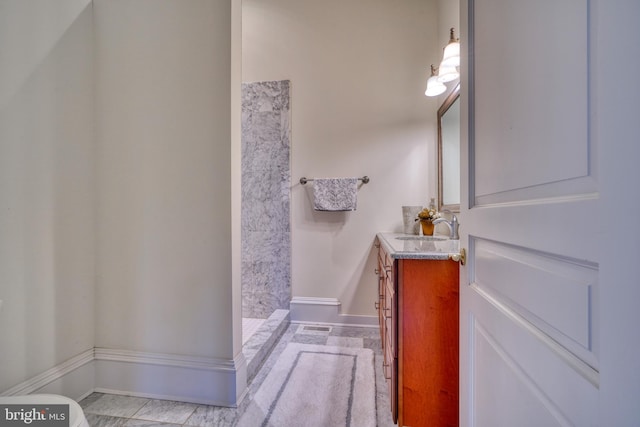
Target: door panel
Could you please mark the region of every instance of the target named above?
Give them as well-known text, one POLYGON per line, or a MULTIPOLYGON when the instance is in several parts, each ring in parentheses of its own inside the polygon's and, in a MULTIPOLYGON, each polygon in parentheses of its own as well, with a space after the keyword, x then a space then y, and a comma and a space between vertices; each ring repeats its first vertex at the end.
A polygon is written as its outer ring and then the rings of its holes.
MULTIPOLYGON (((475 197, 481 197, 584 177, 589 174, 588 101, 589 92, 587 67, 589 55, 587 34, 588 17, 586 0, 557 1, 536 1, 474 0, 472 5, 474 13, 474 94, 476 101, 474 138, 478 148, 475 152, 475 197)), ((523 196, 511 195, 510 200, 523 200, 523 196)))
POLYGON ((461 109, 462 115, 462 165, 461 245, 468 248, 468 263, 461 271, 461 426, 596 426, 599 383, 599 244, 592 224, 598 204, 597 152, 590 121, 592 98, 590 26, 591 6, 587 0, 550 1, 504 0, 470 0, 462 2, 463 48, 461 109))
POLYGON ((506 313, 494 307, 483 307, 492 313, 484 320, 495 322, 501 326, 497 328, 491 325, 492 333, 477 319, 471 318, 473 350, 477 361, 483 368, 474 370, 473 385, 474 404, 475 409, 471 425, 486 426, 584 426, 593 425, 597 415, 597 388, 578 372, 573 370, 531 334, 521 325, 504 319, 506 313), (539 357, 538 363, 522 363, 524 352, 531 352, 539 357), (540 369, 541 362, 545 362, 544 369, 540 369))
POLYGON ((523 318, 562 345, 591 366, 597 367, 597 359, 593 353, 595 334, 591 323, 597 283, 597 270, 595 266, 572 259, 551 254, 482 239, 474 239, 471 245, 474 249, 474 269, 469 272, 470 282, 475 284, 482 292, 523 318))

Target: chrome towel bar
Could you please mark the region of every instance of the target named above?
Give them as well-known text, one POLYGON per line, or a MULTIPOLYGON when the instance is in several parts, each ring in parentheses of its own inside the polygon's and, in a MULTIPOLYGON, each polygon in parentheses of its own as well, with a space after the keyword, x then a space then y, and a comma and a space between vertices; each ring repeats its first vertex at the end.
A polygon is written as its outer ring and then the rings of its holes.
MULTIPOLYGON (((309 178, 303 177, 299 179, 300 184, 305 185, 307 182, 314 181, 314 178, 309 178)), ((358 180, 364 182, 362 183, 367 184, 369 181, 370 180, 368 176, 363 176, 362 178, 358 178, 358 180)))

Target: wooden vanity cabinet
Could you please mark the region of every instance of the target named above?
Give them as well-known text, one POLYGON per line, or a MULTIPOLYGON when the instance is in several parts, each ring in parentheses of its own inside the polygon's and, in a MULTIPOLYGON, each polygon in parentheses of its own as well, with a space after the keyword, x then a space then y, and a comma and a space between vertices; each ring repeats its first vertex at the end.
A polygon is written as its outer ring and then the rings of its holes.
POLYGON ((398 425, 415 427, 428 426, 458 426, 459 301, 459 263, 449 260, 407 259, 392 259, 381 244, 375 242, 378 249, 378 283, 379 295, 378 310, 384 358, 383 365, 385 377, 388 385, 393 419, 398 425))

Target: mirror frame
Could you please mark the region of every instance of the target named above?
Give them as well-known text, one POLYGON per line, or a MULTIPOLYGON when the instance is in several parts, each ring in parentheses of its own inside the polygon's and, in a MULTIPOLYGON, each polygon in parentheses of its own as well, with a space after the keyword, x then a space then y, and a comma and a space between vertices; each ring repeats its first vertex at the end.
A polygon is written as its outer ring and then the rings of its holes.
POLYGON ((442 117, 460 96, 460 86, 459 82, 453 90, 452 90, 438 110, 437 115, 437 120, 438 142, 437 148, 438 166, 438 210, 442 211, 446 209, 456 213, 460 212, 460 204, 455 204, 443 205, 443 161, 442 156, 443 152, 442 147, 442 117))

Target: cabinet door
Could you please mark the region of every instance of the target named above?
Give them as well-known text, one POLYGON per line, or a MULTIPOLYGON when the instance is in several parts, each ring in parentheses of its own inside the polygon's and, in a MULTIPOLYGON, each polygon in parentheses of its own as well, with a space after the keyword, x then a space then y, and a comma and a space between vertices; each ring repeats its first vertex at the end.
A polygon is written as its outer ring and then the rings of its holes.
POLYGON ((399 323, 398 327, 399 347, 399 400, 400 424, 411 426, 458 426, 458 341, 459 319, 458 264, 452 261, 436 260, 400 260, 398 267, 398 281, 397 292, 399 323))
POLYGON ((386 341, 385 338, 384 309, 385 303, 385 284, 386 286, 384 263, 385 255, 384 251, 381 247, 379 241, 375 244, 378 248, 378 260, 376 272, 378 280, 378 286, 377 290, 378 294, 376 305, 378 316, 382 349, 384 350, 386 341))
POLYGON ((384 369, 385 379, 389 380, 391 378, 392 362, 395 357, 395 351, 393 327, 392 316, 394 311, 393 308, 394 297, 393 282, 389 280, 389 273, 383 270, 384 277, 383 281, 384 295, 384 301, 382 307, 383 335, 384 347, 384 369))
POLYGON ((385 282, 385 312, 386 346, 388 377, 389 395, 393 421, 397 423, 398 415, 398 328, 398 313, 396 279, 396 264, 387 259, 388 264, 386 269, 385 282))
POLYGON ((397 337, 397 302, 395 285, 396 281, 395 277, 396 271, 394 262, 384 250, 378 241, 376 245, 378 249, 378 312, 383 353, 383 374, 387 384, 393 421, 397 423, 398 415, 398 363, 397 356, 398 352, 397 337))
POLYGON ((384 366, 385 378, 387 383, 389 399, 390 399, 390 407, 392 415, 392 419, 395 424, 398 420, 398 359, 392 356, 392 347, 388 345, 385 349, 385 355, 386 365, 384 366))

